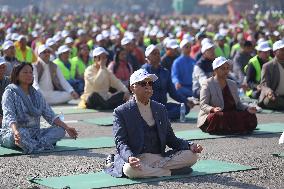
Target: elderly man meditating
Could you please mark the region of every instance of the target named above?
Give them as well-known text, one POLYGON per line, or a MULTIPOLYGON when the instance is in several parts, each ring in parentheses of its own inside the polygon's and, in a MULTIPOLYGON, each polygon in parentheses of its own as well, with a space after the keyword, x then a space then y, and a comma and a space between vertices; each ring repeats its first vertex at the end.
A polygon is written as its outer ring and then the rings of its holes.
POLYGON ((134 72, 130 78, 130 89, 134 94, 134 98, 114 110, 114 119, 113 130, 115 139, 117 154, 115 155, 113 165, 104 170, 113 176, 118 177, 126 176, 129 178, 137 178, 158 177, 181 173, 182 168, 191 166, 196 163, 198 157, 196 153, 200 153, 203 149, 200 145, 177 138, 174 133, 167 116, 167 112, 165 106, 149 99, 153 95, 152 84, 158 79, 156 75, 147 73, 149 72, 141 69, 134 72), (166 145, 167 146, 173 149, 165 153, 166 145))

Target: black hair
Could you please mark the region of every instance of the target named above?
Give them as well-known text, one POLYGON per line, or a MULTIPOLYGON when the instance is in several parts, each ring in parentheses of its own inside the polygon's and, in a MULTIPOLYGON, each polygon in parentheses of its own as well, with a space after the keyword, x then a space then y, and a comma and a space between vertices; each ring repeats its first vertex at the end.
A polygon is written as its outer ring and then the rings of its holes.
MULTIPOLYGON (((122 51, 126 51, 126 49, 122 48, 116 48, 115 54, 114 57, 114 62, 113 73, 115 74, 119 67, 120 63, 119 56, 122 51)), ((127 67, 129 71, 131 70, 128 64, 127 63, 127 67)))
POLYGON ((29 63, 23 62, 25 63, 21 63, 14 66, 12 71, 11 74, 11 83, 18 85, 20 84, 18 78, 20 71, 26 66, 30 66, 32 69, 33 71, 33 66, 29 63))

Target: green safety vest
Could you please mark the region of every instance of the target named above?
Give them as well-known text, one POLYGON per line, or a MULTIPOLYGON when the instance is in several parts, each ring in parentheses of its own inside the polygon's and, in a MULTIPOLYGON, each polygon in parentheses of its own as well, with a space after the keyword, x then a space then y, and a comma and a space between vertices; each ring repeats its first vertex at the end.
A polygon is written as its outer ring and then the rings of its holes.
POLYGON ((26 49, 26 55, 25 60, 21 50, 19 49, 21 48, 16 48, 15 56, 19 62, 23 62, 32 63, 33 59, 33 55, 32 50, 31 48, 27 46, 26 49))
MULTIPOLYGON (((257 55, 255 56, 249 60, 248 64, 244 67, 244 71, 246 72, 249 64, 252 64, 256 72, 255 81, 258 83, 260 83, 261 77, 261 69, 262 69, 259 61, 257 57, 258 57, 257 55)), ((247 92, 246 90, 246 95, 249 96, 251 96, 253 91, 252 90, 248 90, 247 92)), ((269 57, 269 61, 270 60, 273 58, 269 57)))
POLYGON ((150 38, 146 37, 145 36, 143 43, 144 41, 144 44, 147 48, 151 43, 151 42, 150 38))
POLYGON ((94 43, 92 39, 88 41, 87 44, 89 48, 89 49, 93 49, 94 45, 94 43))
POLYGON ((80 75, 84 75, 85 70, 87 67, 88 66, 93 64, 93 62, 91 58, 89 59, 88 64, 89 65, 85 65, 82 59, 81 59, 77 56, 71 59, 72 64, 75 64, 78 69, 78 74, 80 75))
POLYGON ((76 64, 74 64, 70 59, 69 61, 71 65, 71 69, 69 70, 59 58, 58 58, 53 61, 60 69, 63 75, 66 80, 75 79, 76 71, 76 64))
POLYGON ((224 45, 224 49, 223 50, 218 46, 216 46, 215 51, 215 53, 216 57, 222 56, 226 58, 229 58, 230 54, 230 49, 229 45, 225 44, 224 45))

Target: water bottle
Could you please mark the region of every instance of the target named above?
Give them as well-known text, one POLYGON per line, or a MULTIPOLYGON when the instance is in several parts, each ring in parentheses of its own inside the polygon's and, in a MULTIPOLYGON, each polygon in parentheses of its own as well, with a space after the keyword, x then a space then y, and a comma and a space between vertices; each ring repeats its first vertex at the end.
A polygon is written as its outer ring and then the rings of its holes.
POLYGON ((239 98, 242 100, 245 96, 245 94, 243 88, 239 88, 238 90, 239 94, 239 98))
POLYGON ((63 112, 60 112, 59 114, 59 118, 63 123, 64 121, 64 116, 63 112))
POLYGON ((180 108, 180 122, 185 122, 185 118, 186 108, 184 103, 181 103, 180 108))

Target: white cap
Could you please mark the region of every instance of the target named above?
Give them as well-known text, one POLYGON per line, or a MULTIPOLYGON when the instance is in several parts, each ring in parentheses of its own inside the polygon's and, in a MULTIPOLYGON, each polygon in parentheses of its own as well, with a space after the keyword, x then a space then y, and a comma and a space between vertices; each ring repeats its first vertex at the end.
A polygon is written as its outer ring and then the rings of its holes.
POLYGON ((39 46, 37 51, 38 55, 39 55, 46 50, 50 49, 47 45, 43 44, 45 45, 41 45, 39 46))
POLYGON ((273 35, 277 37, 280 36, 280 32, 276 30, 276 31, 273 32, 273 35))
POLYGON ((226 63, 228 60, 225 58, 220 56, 220 57, 215 58, 215 59, 212 64, 213 68, 213 70, 214 70, 219 67, 226 63))
POLYGON ((104 38, 102 34, 98 34, 96 37, 96 41, 99 42, 103 40, 104 38))
POLYGON ((264 41, 260 43, 256 46, 255 50, 256 49, 258 51, 267 52, 265 51, 270 51, 271 49, 270 45, 269 45, 268 41, 264 41))
POLYGON ((14 43, 12 41, 8 40, 7 42, 6 40, 2 46, 2 49, 5 50, 6 50, 11 47, 13 46, 14 48, 14 43))
POLYGON ((11 40, 12 33, 11 35, 11 33, 7 33, 6 38, 5 36, 5 40, 11 40))
POLYGON ((257 41, 257 45, 259 45, 261 43, 267 41, 263 38, 259 38, 257 41))
POLYGON ((54 39, 53 38, 49 38, 47 39, 45 44, 49 47, 55 45, 56 43, 54 39))
POLYGON ((86 31, 82 29, 79 29, 77 32, 77 34, 78 36, 86 34, 86 31))
POLYGON ((37 31, 32 31, 31 35, 33 36, 31 37, 37 38, 39 35, 37 31))
POLYGON ((124 37, 121 41, 121 45, 123 46, 128 44, 133 40, 127 37, 124 37))
POLYGON ((194 37, 187 33, 183 35, 183 39, 186 39, 190 41, 190 42, 194 41, 194 37))
POLYGON ((276 41, 273 45, 273 51, 274 51, 284 48, 284 40, 280 40, 276 41))
POLYGON ((25 39, 27 38, 23 35, 19 35, 21 36, 18 36, 17 40, 19 41, 23 39, 25 39))
POLYGON ((207 50, 215 46, 213 45, 215 44, 207 42, 203 44, 201 48, 201 53, 203 53, 207 50))
POLYGON ((6 64, 8 62, 2 57, 0 57, 0 65, 6 64))
POLYGON ((130 76, 130 85, 132 85, 140 81, 142 81, 147 78, 149 78, 154 82, 159 78, 154 74, 149 74, 146 70, 142 69, 140 69, 136 71, 130 76))
POLYGON ((175 49, 179 47, 179 46, 176 39, 172 39, 168 40, 166 44, 166 48, 175 49))
POLYGON ((190 44, 190 41, 187 39, 183 39, 180 44, 180 48, 183 48, 186 44, 190 44))
POLYGON ((108 30, 103 30, 101 34, 102 34, 104 38, 108 38, 110 35, 110 31, 108 30))
POLYGON ((55 35, 54 37, 53 35, 53 39, 56 43, 57 42, 61 40, 61 35, 55 35))
POLYGON ((220 40, 222 40, 226 37, 225 36, 219 33, 218 33, 214 36, 214 40, 218 40, 216 41, 220 40))
POLYGON ((158 38, 160 38, 165 37, 164 33, 161 31, 159 31, 156 36, 158 38))
POLYGON ((96 32, 100 29, 96 26, 95 26, 92 28, 92 32, 96 32))
POLYGON ((19 34, 17 33, 13 33, 11 36, 11 40, 15 41, 18 40, 19 36, 19 34))
POLYGON ((158 48, 154 45, 152 44, 148 46, 145 51, 145 57, 147 57, 151 54, 153 50, 157 49, 158 48))
POLYGON ((64 30, 61 32, 61 36, 64 38, 68 37, 70 33, 68 32, 70 31, 64 30))
POLYGON ((212 43, 212 40, 208 38, 205 38, 201 40, 201 46, 202 46, 206 43, 212 43))
POLYGON ((70 48, 68 46, 64 45, 63 45, 59 47, 57 53, 59 55, 66 52, 70 51, 70 48))
POLYGON ((68 44, 73 42, 74 41, 71 37, 67 37, 65 40, 65 44, 68 44))
POLYGON ((108 52, 102 47, 96 47, 93 51, 92 53, 93 57, 96 57, 104 53, 108 55, 108 52))

